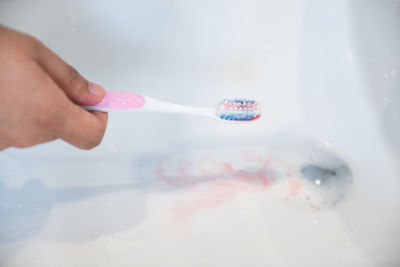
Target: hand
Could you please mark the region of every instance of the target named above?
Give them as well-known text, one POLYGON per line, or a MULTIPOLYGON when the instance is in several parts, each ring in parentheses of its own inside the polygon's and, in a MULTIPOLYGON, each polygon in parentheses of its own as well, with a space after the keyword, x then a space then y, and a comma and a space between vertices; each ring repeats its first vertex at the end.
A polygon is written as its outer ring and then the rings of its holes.
POLYGON ((94 105, 103 99, 105 92, 101 86, 89 82, 85 79, 72 67, 36 39, 30 36, 10 29, 0 25, 0 150, 10 147, 27 147, 60 138, 79 148, 90 149, 100 144, 106 128, 108 117, 107 113, 93 111, 89 113, 78 105, 94 105))

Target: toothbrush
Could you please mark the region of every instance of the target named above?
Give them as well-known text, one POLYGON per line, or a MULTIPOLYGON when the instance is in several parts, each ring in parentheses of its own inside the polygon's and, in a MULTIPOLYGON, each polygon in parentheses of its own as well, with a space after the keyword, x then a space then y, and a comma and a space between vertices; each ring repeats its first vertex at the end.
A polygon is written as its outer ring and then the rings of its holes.
POLYGON ((205 116, 227 121, 252 121, 261 117, 261 107, 256 101, 247 99, 225 99, 219 102, 216 107, 197 107, 174 104, 158 100, 145 96, 131 92, 115 91, 107 91, 103 100, 94 106, 84 106, 85 109, 105 112, 116 111, 129 111, 152 112, 157 112, 178 113, 205 116))

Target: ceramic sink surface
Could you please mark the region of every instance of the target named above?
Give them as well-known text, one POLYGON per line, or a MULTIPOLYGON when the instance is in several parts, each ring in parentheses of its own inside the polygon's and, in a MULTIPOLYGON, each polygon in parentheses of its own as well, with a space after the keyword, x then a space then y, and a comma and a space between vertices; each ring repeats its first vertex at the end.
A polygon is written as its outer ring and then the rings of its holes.
POLYGON ((43 1, 2 0, 0 4, 0 23, 36 36, 90 80, 103 85, 108 90, 125 90, 176 103, 200 106, 214 105, 223 98, 240 97, 254 98, 263 104, 263 116, 258 121, 241 125, 220 122, 213 119, 170 114, 110 113, 108 128, 102 144, 92 151, 81 151, 59 141, 26 149, 10 149, 0 152, 0 266, 337 266, 400 266, 400 108, 400 1, 252 1, 163 1, 159 0, 141 1, 43 1))

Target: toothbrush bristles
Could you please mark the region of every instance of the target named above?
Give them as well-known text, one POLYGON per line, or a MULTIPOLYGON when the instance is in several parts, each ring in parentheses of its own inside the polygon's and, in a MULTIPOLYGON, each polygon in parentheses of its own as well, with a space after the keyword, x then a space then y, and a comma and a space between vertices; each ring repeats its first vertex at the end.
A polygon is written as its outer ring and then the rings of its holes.
POLYGON ((252 121, 260 118, 261 114, 261 108, 259 104, 254 100, 249 99, 245 99, 239 98, 241 99, 225 99, 218 104, 217 111, 217 116, 221 119, 231 121, 252 121))

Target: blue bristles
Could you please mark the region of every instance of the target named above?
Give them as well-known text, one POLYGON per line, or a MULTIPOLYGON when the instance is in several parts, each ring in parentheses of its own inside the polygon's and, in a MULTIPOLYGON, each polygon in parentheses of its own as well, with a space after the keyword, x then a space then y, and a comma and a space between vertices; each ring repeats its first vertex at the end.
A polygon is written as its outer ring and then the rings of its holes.
POLYGON ((217 113, 218 117, 223 120, 234 121, 248 121, 258 119, 261 115, 261 108, 255 100, 245 99, 225 99, 220 102, 218 106, 217 113))

